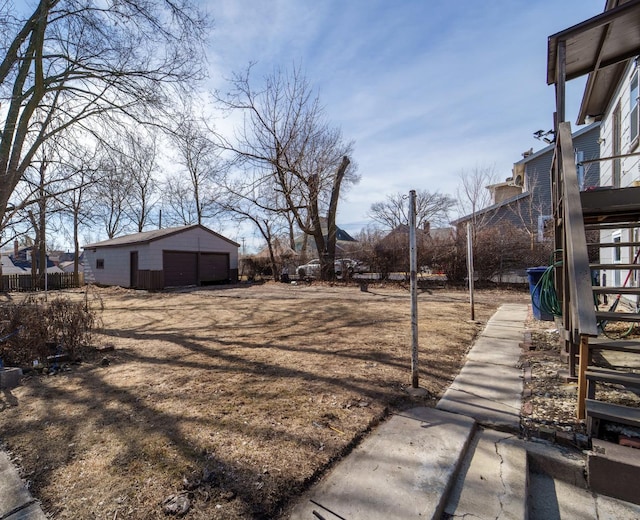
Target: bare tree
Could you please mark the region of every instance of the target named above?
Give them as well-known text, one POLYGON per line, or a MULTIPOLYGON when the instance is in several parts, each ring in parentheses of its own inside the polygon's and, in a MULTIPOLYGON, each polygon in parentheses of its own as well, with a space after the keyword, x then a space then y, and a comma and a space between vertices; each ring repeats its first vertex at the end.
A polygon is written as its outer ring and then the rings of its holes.
POLYGON ((131 223, 127 213, 131 188, 131 179, 125 169, 113 159, 108 158, 103 160, 99 167, 98 181, 93 186, 91 196, 93 203, 92 213, 97 221, 101 223, 108 238, 112 239, 128 229, 131 223))
POLYGON ((493 203, 491 191, 487 187, 496 183, 498 176, 493 166, 477 166, 469 170, 463 170, 459 172, 459 184, 457 190, 457 197, 458 211, 461 216, 469 216, 472 227, 473 238, 475 242, 477 232, 491 219, 492 215, 490 212, 481 212, 493 203))
POLYGON ((224 163, 220 156, 220 150, 214 142, 209 138, 207 129, 195 119, 187 115, 170 135, 178 157, 177 161, 183 167, 181 172, 171 176, 166 186, 166 193, 169 205, 173 212, 175 217, 184 224, 201 223, 206 220, 213 218, 219 213, 220 208, 216 201, 219 195, 219 182, 224 170, 224 163))
POLYGON ((73 272, 77 281, 79 272, 80 244, 80 227, 93 223, 93 216, 91 210, 93 206, 90 200, 91 191, 99 177, 99 151, 93 148, 76 143, 74 150, 75 154, 69 157, 64 166, 69 172, 65 183, 66 187, 60 194, 56 195, 56 201, 62 207, 61 216, 62 221, 71 221, 71 232, 67 233, 74 245, 74 261, 73 272))
MULTIPOLYGON (((422 228, 427 222, 437 227, 447 225, 449 221, 449 213, 456 204, 456 200, 448 195, 436 192, 432 193, 426 190, 416 190, 416 221, 417 227, 422 228)), ((407 194, 397 193, 387 196, 385 201, 372 203, 368 216, 374 221, 389 229, 393 229, 400 225, 409 225, 409 203, 407 194)))
POLYGON ((358 181, 354 165, 349 158, 353 149, 353 143, 345 143, 339 130, 329 126, 325 120, 319 100, 298 68, 287 73, 277 70, 266 78, 264 86, 256 90, 250 80, 250 71, 234 77, 232 93, 218 98, 226 107, 243 113, 243 126, 237 130, 237 143, 224 143, 225 148, 232 150, 244 164, 253 167, 260 176, 272 179, 286 210, 290 212, 300 230, 313 237, 321 262, 321 278, 333 277, 336 237, 336 213, 342 188, 358 181))
POLYGON ((151 213, 158 200, 158 183, 156 179, 158 164, 157 136, 153 133, 147 136, 139 132, 128 132, 124 139, 120 151, 120 165, 126 172, 126 176, 130 181, 129 186, 130 190, 127 200, 127 212, 130 220, 138 232, 142 232, 150 219, 151 213))
MULTIPOLYGON (((282 196, 274 185, 274 179, 269 176, 262 176, 253 171, 244 171, 241 175, 229 176, 225 181, 225 196, 220 199, 221 206, 229 215, 233 215, 240 222, 249 221, 255 226, 266 243, 272 274, 276 282, 280 271, 276 247, 276 242, 281 235, 283 230, 291 230, 291 214, 281 200, 282 196)), ((292 237, 289 242, 291 249, 295 249, 292 237)))
POLYGON ((172 98, 171 91, 190 88, 194 81, 201 77, 202 38, 207 22, 188 0, 131 0, 120 2, 95 2, 91 0, 38 0, 30 16, 16 18, 10 2, 0 4, 0 28, 5 36, 0 43, 0 99, 2 110, 0 150, 0 221, 2 221, 12 194, 38 150, 49 140, 67 129, 74 128, 89 135, 98 135, 102 126, 126 125, 128 121, 158 124, 158 115, 172 98))

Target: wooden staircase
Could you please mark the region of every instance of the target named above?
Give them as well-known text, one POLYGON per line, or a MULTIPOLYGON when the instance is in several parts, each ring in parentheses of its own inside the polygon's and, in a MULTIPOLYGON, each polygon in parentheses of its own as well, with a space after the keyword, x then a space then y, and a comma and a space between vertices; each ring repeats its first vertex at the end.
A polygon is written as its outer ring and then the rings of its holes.
POLYGON ((569 357, 569 373, 578 380, 578 418, 586 418, 590 436, 603 439, 608 425, 613 424, 640 429, 640 408, 606 401, 598 390, 602 386, 612 386, 620 391, 640 394, 640 339, 624 339, 625 333, 632 330, 635 322, 640 325, 640 232, 640 187, 618 188, 604 188, 583 192, 579 191, 569 123, 559 123, 552 178, 556 248, 562 252, 562 262, 556 269, 556 290, 562 303, 565 347, 569 357), (625 363, 626 367, 602 365, 607 352, 625 353, 638 363, 625 363), (598 284, 605 272, 606 284, 598 284), (602 356, 594 356, 597 350, 602 356))
POLYGON ((594 236, 595 242, 587 242, 587 246, 599 249, 599 257, 608 258, 607 263, 594 263, 590 265, 596 277, 604 271, 607 275, 607 286, 594 285, 592 289, 598 303, 595 315, 598 325, 599 337, 589 341, 589 364, 584 375, 586 390, 585 410, 590 436, 597 438, 607 437, 606 424, 615 424, 640 428, 640 409, 604 401, 598 398, 597 388, 602 385, 612 385, 617 388, 636 393, 640 392, 640 373, 630 368, 613 367, 609 368, 599 367, 593 360, 593 351, 624 353, 638 359, 640 368, 640 339, 625 339, 626 333, 633 331, 635 322, 640 324, 640 316, 638 312, 640 269, 638 254, 640 247, 635 230, 640 229, 640 187, 618 188, 581 193, 581 197, 586 233, 594 236), (619 241, 611 241, 612 232, 619 232, 619 241))

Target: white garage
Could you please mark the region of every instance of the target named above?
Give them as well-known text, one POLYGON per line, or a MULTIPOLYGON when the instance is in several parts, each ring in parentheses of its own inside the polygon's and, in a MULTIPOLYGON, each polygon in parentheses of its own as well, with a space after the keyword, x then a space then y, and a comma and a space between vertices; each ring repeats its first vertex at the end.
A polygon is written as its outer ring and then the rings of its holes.
POLYGON ((238 277, 238 254, 239 244, 201 225, 186 226, 155 230, 123 236, 85 246, 85 280, 100 284, 145 289, 161 289, 166 287, 200 285, 236 282, 238 277))

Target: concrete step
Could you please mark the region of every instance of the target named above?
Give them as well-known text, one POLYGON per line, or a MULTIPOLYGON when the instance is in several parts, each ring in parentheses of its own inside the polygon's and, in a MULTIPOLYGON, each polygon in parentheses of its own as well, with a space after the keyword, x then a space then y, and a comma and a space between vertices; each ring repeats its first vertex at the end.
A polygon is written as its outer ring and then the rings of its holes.
POLYGON ((632 504, 603 495, 575 486, 544 473, 531 473, 529 479, 529 520, 564 520, 569 519, 630 520, 640 518, 640 507, 632 504))
POLYGON ((416 408, 395 415, 375 430, 325 477, 300 498, 288 517, 293 520, 328 519, 370 520, 376 518, 404 520, 410 518, 441 519, 447 495, 454 482, 456 473, 475 430, 475 421, 470 418, 430 408, 416 408))
POLYGON ((592 438, 592 450, 588 453, 587 470, 589 486, 592 491, 640 505, 640 495, 638 491, 638 483, 640 479, 640 449, 621 445, 599 439, 592 438))
POLYGON ((527 519, 527 454, 523 442, 513 435, 491 430, 478 430, 470 446, 446 505, 445 512, 452 518, 471 518, 483 520, 527 519))
MULTIPOLYGON (((591 458, 589 454, 540 441, 526 443, 529 471, 528 497, 529 511, 529 520, 556 520, 580 518, 595 518, 602 520, 640 519, 640 506, 602 494, 592 488, 588 487, 586 475, 587 460, 591 458)), ((630 479, 627 488, 632 490, 638 479, 630 479)))

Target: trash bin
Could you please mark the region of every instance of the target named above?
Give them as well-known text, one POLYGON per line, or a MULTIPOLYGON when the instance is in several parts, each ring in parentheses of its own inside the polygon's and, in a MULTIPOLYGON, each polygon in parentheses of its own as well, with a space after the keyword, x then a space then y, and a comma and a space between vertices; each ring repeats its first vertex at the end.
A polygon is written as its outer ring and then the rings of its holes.
POLYGON ((553 315, 547 312, 541 308, 541 292, 542 288, 539 283, 547 268, 547 267, 542 266, 540 267, 536 267, 528 268, 527 271, 532 302, 532 307, 534 318, 543 321, 553 321, 554 319, 553 315))

